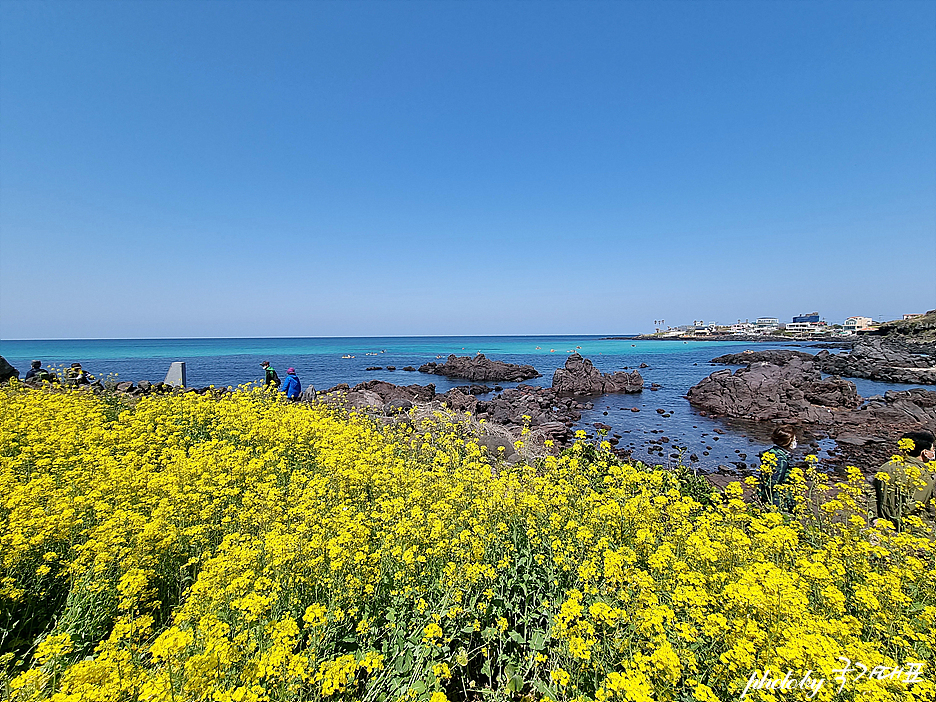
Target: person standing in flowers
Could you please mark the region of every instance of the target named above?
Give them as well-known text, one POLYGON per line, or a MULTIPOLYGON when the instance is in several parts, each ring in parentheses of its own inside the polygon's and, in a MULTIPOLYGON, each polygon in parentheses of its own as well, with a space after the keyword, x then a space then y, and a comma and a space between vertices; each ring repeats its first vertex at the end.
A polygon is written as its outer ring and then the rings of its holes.
POLYGON ((268 360, 263 360, 260 365, 265 371, 265 376, 264 385, 267 387, 271 387, 278 390, 281 382, 279 377, 274 368, 270 364, 268 360))
POLYGON ((282 390, 286 395, 287 399, 294 401, 298 399, 301 392, 301 383, 294 368, 289 368, 287 371, 287 377, 283 385, 282 390))
POLYGON ((927 508, 932 515, 934 511, 934 488, 936 481, 933 462, 936 458, 936 448, 934 448, 934 435, 926 431, 905 433, 898 442, 898 448, 907 455, 894 455, 890 461, 883 465, 875 476, 874 483, 878 518, 890 521, 899 532, 902 528, 902 523, 905 517, 918 507, 927 508))
POLYGON ((794 501, 789 489, 791 485, 790 477, 792 452, 796 449, 797 443, 794 429, 786 424, 778 427, 773 431, 771 438, 775 445, 761 455, 762 471, 760 490, 760 499, 765 504, 773 504, 785 511, 793 511, 794 501))

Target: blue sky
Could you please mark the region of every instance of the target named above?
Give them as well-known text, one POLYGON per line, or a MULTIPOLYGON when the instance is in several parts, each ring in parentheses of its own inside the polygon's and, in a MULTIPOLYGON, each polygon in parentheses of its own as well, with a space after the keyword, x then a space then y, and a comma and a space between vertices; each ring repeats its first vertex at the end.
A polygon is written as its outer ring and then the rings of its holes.
POLYGON ((4 2, 0 6, 0 338, 602 333, 647 332, 656 318, 678 323, 798 314, 817 309, 832 322, 851 315, 891 317, 936 306, 936 2, 197 2, 4 2))

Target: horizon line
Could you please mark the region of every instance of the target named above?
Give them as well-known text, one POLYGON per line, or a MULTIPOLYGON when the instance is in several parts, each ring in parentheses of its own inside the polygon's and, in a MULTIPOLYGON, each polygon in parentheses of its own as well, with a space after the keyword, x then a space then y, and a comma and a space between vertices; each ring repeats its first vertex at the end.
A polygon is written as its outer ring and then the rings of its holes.
MULTIPOLYGON (((549 337, 572 336, 583 337, 587 336, 610 337, 604 334, 549 333, 549 334, 416 334, 390 335, 298 336, 225 336, 135 337, 58 337, 36 338, 0 338, 0 343, 15 341, 145 341, 168 340, 220 340, 253 339, 283 340, 292 339, 334 339, 399 338, 456 338, 479 337, 549 337)), ((627 333, 613 335, 620 337, 634 337, 642 334, 627 333)))

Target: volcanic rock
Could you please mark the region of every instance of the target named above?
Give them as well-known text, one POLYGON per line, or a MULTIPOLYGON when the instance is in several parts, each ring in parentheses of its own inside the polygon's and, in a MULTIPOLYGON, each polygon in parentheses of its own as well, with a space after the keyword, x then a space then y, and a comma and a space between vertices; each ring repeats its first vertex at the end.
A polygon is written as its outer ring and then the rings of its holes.
POLYGON ((492 388, 486 385, 472 384, 473 385, 459 386, 456 388, 463 393, 477 396, 478 395, 486 394, 492 392, 492 388))
POLYGON ((851 351, 833 355, 827 350, 820 351, 815 358, 819 367, 823 372, 842 376, 857 377, 886 382, 924 384, 936 384, 936 342, 918 343, 883 337, 870 336, 858 338, 851 351))
POLYGON ((564 367, 556 370, 553 377, 552 388, 558 395, 594 395, 619 392, 630 393, 641 392, 643 387, 643 378, 637 370, 629 373, 620 371, 609 374, 603 374, 587 359, 576 353, 572 353, 567 359, 564 367))
POLYGON ((746 350, 740 353, 728 354, 711 359, 712 363, 728 365, 746 365, 751 363, 762 362, 772 363, 776 365, 783 365, 793 358, 801 358, 805 360, 814 360, 813 354, 786 349, 781 350, 746 350))
POLYGON ((434 362, 426 363, 419 367, 419 371, 448 377, 461 378, 473 381, 506 381, 517 382, 542 376, 532 365, 519 365, 488 359, 480 353, 473 358, 469 357, 458 357, 453 354, 449 355, 445 363, 440 365, 434 362))
POLYGON ((19 378, 21 373, 0 355, 0 383, 8 381, 11 378, 19 378))
POLYGON ((473 395, 464 393, 457 388, 454 388, 440 396, 449 408, 456 411, 463 411, 474 412, 478 402, 477 398, 473 395))
POLYGON ((730 369, 716 371, 689 390, 687 398, 692 405, 713 415, 758 420, 774 420, 797 421, 825 425, 832 424, 832 409, 856 409, 861 401, 853 383, 835 377, 824 380, 813 362, 793 355, 783 366, 770 363, 753 363, 732 373, 730 369))

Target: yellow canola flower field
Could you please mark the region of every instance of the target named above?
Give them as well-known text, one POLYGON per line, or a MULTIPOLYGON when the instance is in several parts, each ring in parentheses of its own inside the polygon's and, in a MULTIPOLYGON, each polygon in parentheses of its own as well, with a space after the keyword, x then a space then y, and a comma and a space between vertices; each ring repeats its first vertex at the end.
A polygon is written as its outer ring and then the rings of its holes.
POLYGON ((462 420, 442 413, 432 420, 386 422, 317 405, 290 404, 264 391, 243 389, 219 398, 191 393, 127 401, 80 391, 28 390, 14 384, 0 391, 0 698, 15 700, 188 701, 553 699, 650 701, 808 699, 806 692, 746 688, 755 670, 824 680, 812 700, 934 700, 936 595, 933 540, 921 531, 899 534, 869 527, 857 470, 836 492, 817 475, 798 475, 797 515, 764 511, 741 500, 741 484, 705 500, 670 472, 623 464, 601 446, 583 443, 532 465, 491 464, 462 420), (869 675, 835 679, 844 658, 867 667, 869 675), (915 665, 919 676, 881 674, 915 665))

